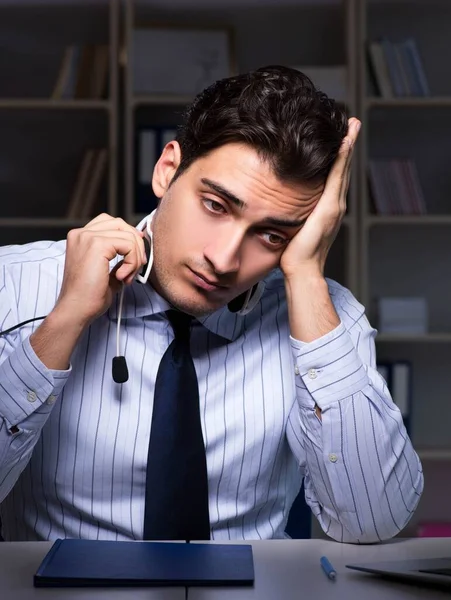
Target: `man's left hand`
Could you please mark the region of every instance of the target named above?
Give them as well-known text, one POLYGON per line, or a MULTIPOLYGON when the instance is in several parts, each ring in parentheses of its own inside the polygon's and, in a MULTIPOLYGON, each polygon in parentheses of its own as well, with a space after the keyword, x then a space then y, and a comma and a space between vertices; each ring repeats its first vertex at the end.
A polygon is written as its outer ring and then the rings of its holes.
POLYGON ((331 246, 339 230, 343 218, 346 212, 346 202, 350 176, 352 154, 361 124, 355 117, 348 120, 348 130, 347 135, 343 140, 339 153, 327 178, 324 190, 317 204, 301 229, 289 243, 281 258, 280 267, 286 278, 292 277, 301 273, 323 277, 325 262, 331 246))

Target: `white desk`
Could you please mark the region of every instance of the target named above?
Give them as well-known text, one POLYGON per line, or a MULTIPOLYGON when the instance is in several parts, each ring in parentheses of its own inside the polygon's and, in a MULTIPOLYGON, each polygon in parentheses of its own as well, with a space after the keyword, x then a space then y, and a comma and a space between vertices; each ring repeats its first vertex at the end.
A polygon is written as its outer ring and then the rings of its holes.
MULTIPOLYGON (((380 579, 345 568, 347 563, 409 558, 451 556, 451 539, 430 539, 394 540, 388 543, 368 546, 358 546, 319 540, 277 540, 252 542, 255 568, 255 585, 251 588, 244 587, 228 588, 209 588, 189 587, 187 600, 335 600, 344 598, 352 600, 410 600, 414 599, 431 600, 450 598, 449 593, 380 579), (322 555, 327 555, 337 571, 337 581, 330 581, 321 569, 319 560, 322 555)), ((185 600, 185 588, 57 588, 33 588, 33 575, 45 555, 51 547, 52 542, 0 542, 0 599, 5 600, 92 600, 185 600)))
POLYGON ((276 540, 252 542, 254 559, 255 583, 254 588, 189 588, 188 600, 327 600, 331 599, 364 600, 410 600, 414 599, 431 600, 450 598, 450 593, 429 588, 417 588, 410 584, 401 583, 375 578, 371 575, 357 572, 346 568, 345 564, 408 558, 451 556, 451 539, 440 538, 432 539, 423 538, 404 540, 398 539, 382 544, 361 546, 344 544, 316 539, 308 540, 276 540), (334 582, 328 579, 320 566, 321 555, 326 555, 337 572, 337 578, 334 582))
POLYGON ((185 600, 185 588, 82 588, 33 588, 33 576, 42 560, 52 545, 52 542, 2 542, 0 546, 0 599, 8 600, 100 600, 185 600))

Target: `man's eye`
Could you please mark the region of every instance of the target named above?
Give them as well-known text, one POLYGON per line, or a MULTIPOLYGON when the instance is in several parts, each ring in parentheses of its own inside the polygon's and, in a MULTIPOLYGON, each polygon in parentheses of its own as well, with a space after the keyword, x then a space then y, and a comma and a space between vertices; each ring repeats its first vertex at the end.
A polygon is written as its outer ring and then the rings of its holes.
POLYGON ((268 244, 274 246, 279 246, 285 244, 288 240, 285 238, 276 234, 272 233, 262 233, 263 237, 268 244))
POLYGON ((204 198, 203 201, 204 204, 208 210, 214 213, 225 213, 226 211, 224 207, 221 203, 214 200, 204 198))

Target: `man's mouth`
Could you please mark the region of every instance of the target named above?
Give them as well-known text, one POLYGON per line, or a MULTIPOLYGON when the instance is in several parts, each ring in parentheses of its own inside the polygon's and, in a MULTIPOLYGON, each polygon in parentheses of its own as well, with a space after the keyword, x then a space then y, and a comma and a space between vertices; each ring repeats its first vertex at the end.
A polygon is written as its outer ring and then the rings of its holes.
POLYGON ((213 291, 226 290, 229 286, 224 285, 217 280, 206 276, 202 274, 191 269, 189 269, 193 275, 194 282, 200 287, 209 291, 213 291))

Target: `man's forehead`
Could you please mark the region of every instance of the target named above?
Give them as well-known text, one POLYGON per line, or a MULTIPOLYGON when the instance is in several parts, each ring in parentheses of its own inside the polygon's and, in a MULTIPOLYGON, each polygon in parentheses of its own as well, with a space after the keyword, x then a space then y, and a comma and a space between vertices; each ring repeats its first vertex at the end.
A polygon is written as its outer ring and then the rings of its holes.
POLYGON ((200 184, 205 184, 206 179, 233 193, 238 197, 243 194, 242 188, 246 187, 251 191, 280 195, 286 195, 298 200, 302 203, 313 199, 324 190, 325 181, 305 181, 279 177, 276 173, 271 161, 260 156, 256 150, 243 144, 227 144, 216 149, 196 161, 195 174, 200 184))

